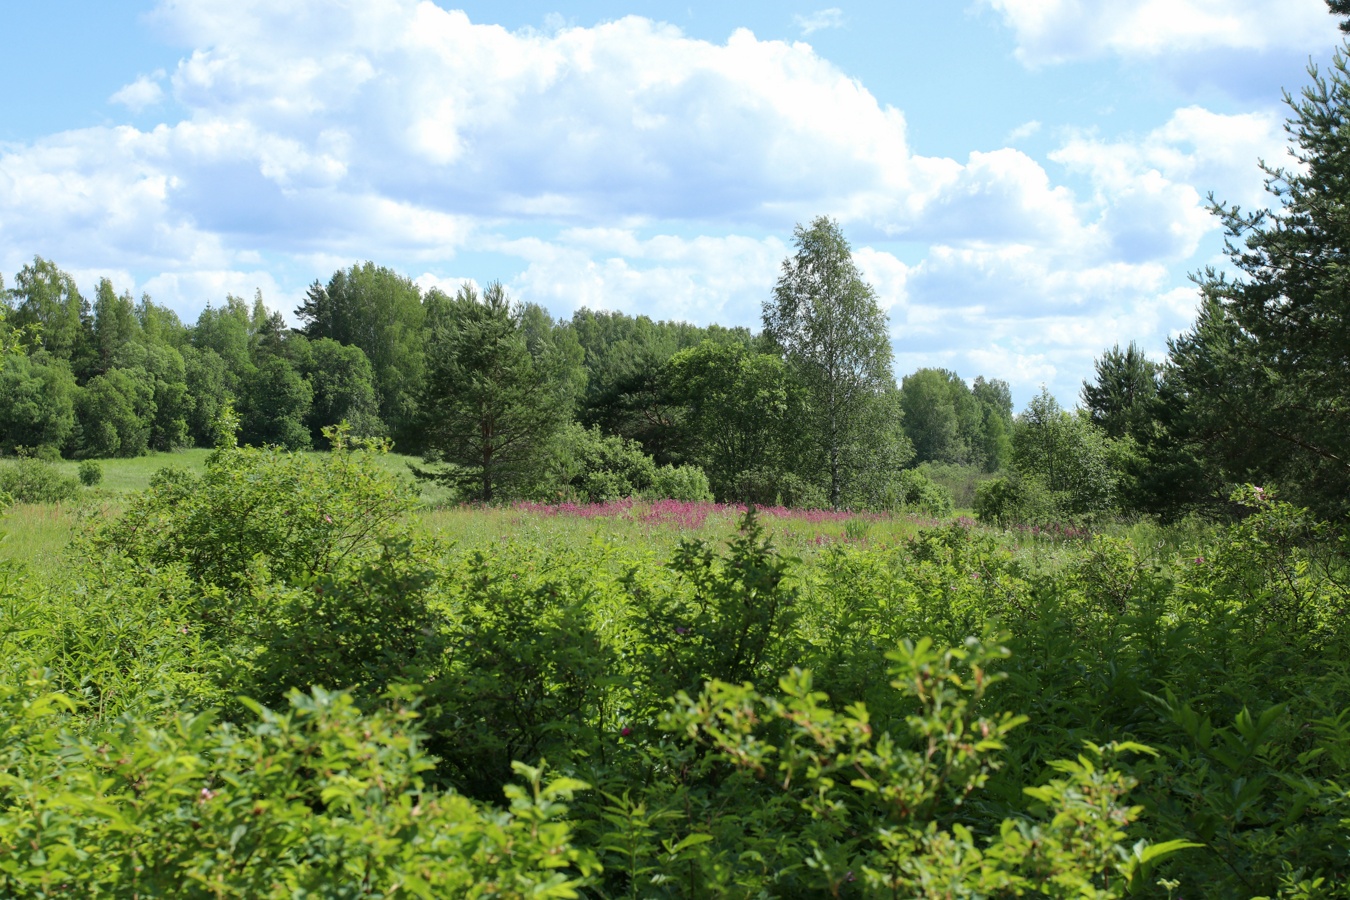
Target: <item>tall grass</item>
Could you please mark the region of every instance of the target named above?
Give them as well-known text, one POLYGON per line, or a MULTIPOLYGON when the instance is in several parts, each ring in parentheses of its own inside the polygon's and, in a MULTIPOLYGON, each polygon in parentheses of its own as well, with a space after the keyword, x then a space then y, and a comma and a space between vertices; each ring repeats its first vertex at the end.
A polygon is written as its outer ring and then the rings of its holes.
POLYGON ((42 575, 58 574, 67 564, 67 548, 72 538, 91 516, 115 516, 120 512, 121 504, 109 503, 93 505, 86 503, 65 503, 61 504, 18 504, 5 511, 0 520, 0 560, 11 560, 26 564, 35 572, 42 575))
MULTIPOLYGON (((626 500, 602 504, 517 504, 500 508, 452 504, 450 491, 434 482, 415 481, 423 508, 415 515, 425 536, 465 547, 487 549, 503 542, 531 543, 543 547, 580 549, 598 544, 627 547, 638 553, 668 554, 682 539, 692 537, 719 543, 734 534, 744 508, 736 505, 626 500)), ((153 474, 168 465, 201 474, 211 449, 194 449, 171 453, 156 453, 137 458, 100 460, 103 481, 70 504, 16 506, 0 519, 0 558, 21 561, 42 572, 56 571, 63 564, 63 551, 83 520, 119 514, 122 496, 146 489, 153 474)), ((841 511, 762 508, 759 512, 767 533, 781 549, 807 559, 836 543, 875 547, 896 546, 940 521, 915 516, 862 514, 841 511)), ((1130 542, 1140 554, 1163 564, 1202 540, 1210 526, 1195 521, 1166 527, 1144 522, 1107 527, 1106 532, 1130 542)), ((1011 529, 1001 534, 1002 541, 1010 548, 1054 569, 1069 544, 1082 542, 1089 535, 1072 529, 1011 529)), ((380 456, 380 465, 413 481, 410 467, 418 464, 416 457, 393 453, 380 456)), ((76 475, 78 462, 62 461, 57 464, 65 474, 76 475)), ((960 519, 968 527, 977 527, 967 518, 960 519)))

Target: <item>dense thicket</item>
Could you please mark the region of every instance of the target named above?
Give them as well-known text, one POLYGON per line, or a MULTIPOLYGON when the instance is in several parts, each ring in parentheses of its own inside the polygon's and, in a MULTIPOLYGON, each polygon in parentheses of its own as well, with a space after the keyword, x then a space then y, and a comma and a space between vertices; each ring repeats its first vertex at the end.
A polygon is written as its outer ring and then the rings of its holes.
POLYGON ((994 534, 954 525, 927 529, 900 547, 836 546, 805 564, 777 552, 751 515, 725 548, 687 540, 671 555, 591 543, 575 550, 518 540, 485 548, 440 546, 406 519, 413 494, 343 431, 329 431, 329 455, 222 446, 199 478, 170 470, 78 546, 60 580, 44 584, 0 565, 0 891, 8 896, 206 896, 804 897, 1345 897, 1350 848, 1344 827, 1350 683, 1345 674, 1345 533, 1255 489, 1237 497, 1249 518, 1173 555, 1104 538, 1060 546, 1050 558, 1010 551, 994 534))

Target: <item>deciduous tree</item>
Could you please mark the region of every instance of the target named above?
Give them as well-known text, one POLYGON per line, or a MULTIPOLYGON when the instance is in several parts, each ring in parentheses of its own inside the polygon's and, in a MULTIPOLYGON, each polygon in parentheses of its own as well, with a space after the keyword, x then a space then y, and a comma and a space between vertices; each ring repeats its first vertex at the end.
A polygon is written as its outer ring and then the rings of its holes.
POLYGON ((886 428, 875 432, 879 419, 874 413, 885 392, 894 386, 886 317, 878 305, 874 290, 861 276, 837 221, 820 216, 807 227, 798 226, 793 234, 796 252, 785 260, 771 299, 763 304, 764 333, 782 351, 789 366, 810 396, 810 428, 827 476, 830 504, 838 508, 864 446, 885 438, 886 428))
POLYGON ((803 411, 802 399, 782 360, 777 355, 756 353, 742 343, 708 341, 679 352, 669 362, 669 377, 672 395, 687 411, 685 426, 693 452, 691 459, 703 468, 718 499, 745 501, 772 499, 754 496, 757 486, 770 485, 791 468, 793 429, 803 411))
POLYGON ((412 438, 408 430, 416 414, 416 399, 423 372, 424 312, 420 290, 411 280, 371 261, 335 272, 325 287, 316 281, 301 306, 294 311, 303 324, 303 333, 311 339, 326 338, 360 347, 372 365, 381 418, 400 441, 412 438))

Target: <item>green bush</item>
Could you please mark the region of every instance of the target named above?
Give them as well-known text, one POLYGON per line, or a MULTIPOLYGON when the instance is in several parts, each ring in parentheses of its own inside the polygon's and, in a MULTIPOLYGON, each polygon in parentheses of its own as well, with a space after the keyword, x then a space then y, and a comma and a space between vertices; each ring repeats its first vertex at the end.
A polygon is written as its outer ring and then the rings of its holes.
POLYGON ((541 769, 518 767, 522 782, 508 788, 506 812, 427 786, 423 776, 430 767, 406 692, 391 696, 388 710, 362 715, 347 696, 316 690, 290 695, 288 711, 274 711, 252 704, 254 715, 241 727, 217 723, 210 713, 177 712, 159 724, 129 720, 89 742, 75 738, 62 728, 63 717, 77 705, 34 675, 18 686, 0 685, 0 775, 4 788, 0 819, 0 894, 11 897, 177 897, 414 896, 574 897, 596 867, 590 854, 573 846, 565 802, 585 784, 565 778, 544 783, 541 769))
POLYGON ((700 467, 689 465, 674 466, 668 465, 656 468, 649 488, 644 492, 649 499, 670 499, 688 502, 711 502, 713 497, 708 479, 700 467))
POLYGON ((15 460, 0 462, 0 493, 8 494, 18 503, 59 503, 75 498, 79 489, 79 483, 75 478, 64 475, 50 462, 34 458, 19 458, 15 460))
POLYGON ((400 495, 373 458, 341 441, 329 458, 223 448, 203 478, 165 469, 85 562, 49 584, 0 564, 0 797, 0 895, 158 896, 198 883, 218 895, 318 895, 356 880, 366 894, 474 895, 725 897, 1147 896, 1343 898, 1350 861, 1344 771, 1350 760, 1349 539, 1345 531, 1252 487, 1234 497, 1244 520, 1206 533, 1179 558, 1108 536, 1048 547, 952 522, 886 546, 836 543, 803 562, 776 551, 751 515, 727 548, 689 540, 669 555, 598 539, 571 549, 529 526, 451 547, 408 537, 398 517, 400 495), (343 515, 299 515, 314 502, 343 515))
POLYGON ((945 517, 951 514, 953 509, 952 495, 945 487, 931 480, 920 469, 903 470, 896 479, 895 492, 895 499, 899 506, 906 510, 937 518, 945 517))
POLYGON ((191 578, 207 586, 237 589, 249 584, 259 566, 283 583, 294 583, 379 554, 382 541, 398 537, 407 529, 401 518, 416 505, 413 487, 381 466, 375 456, 384 446, 350 442, 341 429, 327 429, 333 450, 320 456, 272 449, 223 447, 210 456, 200 479, 179 470, 165 469, 156 474, 149 491, 133 500, 120 520, 98 527, 90 538, 89 555, 114 555, 140 566, 185 565, 191 578))
POLYGON ((954 509, 972 509, 974 505, 975 491, 978 484, 991 476, 982 466, 934 462, 929 461, 916 466, 916 470, 936 484, 946 489, 951 495, 954 509))
POLYGON ((101 466, 96 461, 90 460, 85 460, 80 463, 78 467, 78 478, 81 484, 87 487, 94 487, 101 483, 103 476, 103 471, 101 466))
POLYGON ((636 441, 613 435, 603 435, 597 426, 587 429, 573 423, 564 428, 554 454, 550 483, 543 485, 545 495, 555 495, 560 492, 583 502, 600 502, 638 496, 651 487, 657 471, 654 461, 644 453, 636 441))
POLYGON ((1017 524, 1028 525, 1045 525, 1074 519, 1063 496, 1050 491, 1043 480, 1037 477, 1014 474, 981 482, 976 487, 974 509, 977 518, 981 523, 1003 527, 1017 524))

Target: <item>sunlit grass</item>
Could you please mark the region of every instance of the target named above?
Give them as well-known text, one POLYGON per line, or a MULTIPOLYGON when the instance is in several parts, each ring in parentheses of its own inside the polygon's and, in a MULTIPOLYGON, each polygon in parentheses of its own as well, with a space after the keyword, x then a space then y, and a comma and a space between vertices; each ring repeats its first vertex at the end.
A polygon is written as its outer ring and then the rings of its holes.
POLYGON ((89 519, 115 516, 121 512, 121 503, 85 503, 18 504, 8 509, 0 519, 0 559, 24 563, 37 573, 45 575, 56 573, 71 563, 68 548, 72 539, 89 519))
MULTIPOLYGON (((387 470, 409 479, 422 502, 413 519, 423 535, 470 550, 487 550, 503 543, 526 543, 545 549, 583 549, 603 545, 665 557, 686 537, 721 543, 736 534, 744 508, 704 503, 621 501, 606 504, 550 506, 528 503, 497 507, 450 504, 450 492, 433 482, 413 480, 410 468, 417 458, 393 453, 378 457, 387 470)), ((84 489, 77 501, 56 505, 18 505, 0 518, 0 559, 22 561, 37 571, 55 571, 66 562, 65 548, 84 522, 118 515, 127 496, 147 488, 154 473, 168 465, 201 474, 211 450, 195 449, 128 459, 99 460, 104 477, 96 489, 84 489)), ((886 515, 768 508, 759 511, 761 526, 779 549, 806 559, 837 543, 874 547, 899 546, 927 528, 956 521, 978 528, 967 514, 939 520, 903 513, 886 515)), ((1200 522, 1167 527, 1145 522, 1107 526, 1104 531, 1133 545, 1142 558, 1164 564, 1202 540, 1209 527, 1200 522)), ((1000 542, 1035 565, 1056 568, 1067 551, 1091 536, 1080 529, 1014 529, 997 532, 1000 542)), ((74 477, 78 462, 64 460, 57 465, 74 477)))
MULTIPOLYGON (((603 504, 548 506, 529 502, 505 507, 456 506, 423 511, 418 518, 426 534, 468 549, 490 550, 497 543, 517 542, 558 549, 574 549, 599 544, 638 547, 661 556, 668 555, 683 539, 694 538, 719 544, 735 535, 745 514, 742 507, 702 503, 624 500, 603 504)), ((776 547, 806 559, 828 546, 843 543, 874 547, 897 545, 939 522, 918 516, 862 514, 824 510, 794 510, 771 508, 758 511, 760 523, 776 547)))
MULTIPOLYGON (((172 452, 158 452, 139 457, 122 459, 101 459, 96 461, 104 476, 97 487, 97 492, 110 495, 137 492, 147 488, 154 473, 165 467, 177 467, 199 475, 204 471, 206 460, 212 450, 196 448, 172 452)), ((80 462, 71 460, 62 460, 55 464, 66 475, 76 478, 80 462)))

